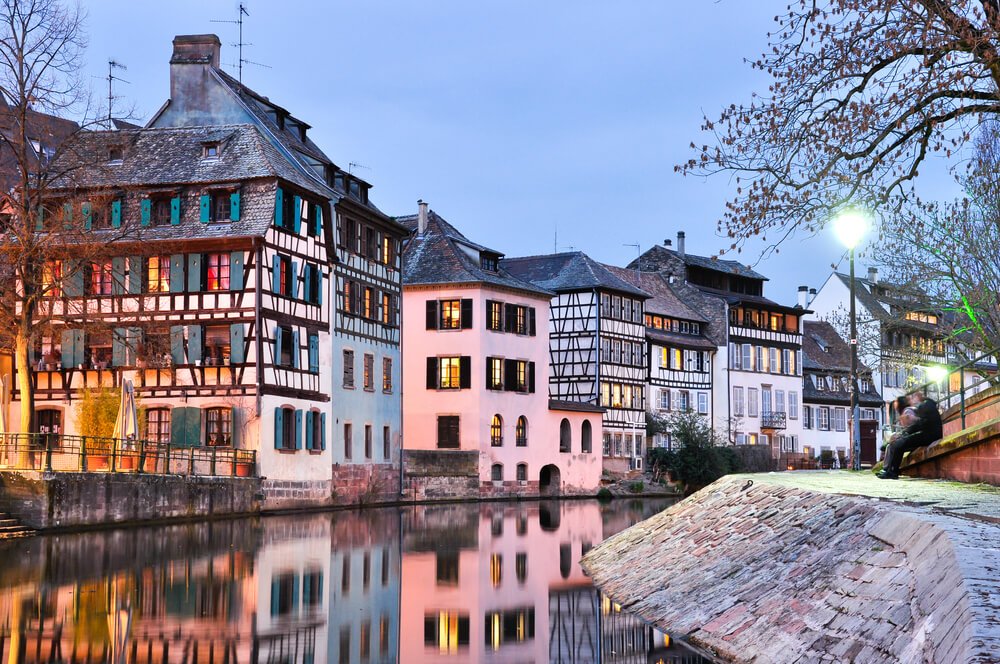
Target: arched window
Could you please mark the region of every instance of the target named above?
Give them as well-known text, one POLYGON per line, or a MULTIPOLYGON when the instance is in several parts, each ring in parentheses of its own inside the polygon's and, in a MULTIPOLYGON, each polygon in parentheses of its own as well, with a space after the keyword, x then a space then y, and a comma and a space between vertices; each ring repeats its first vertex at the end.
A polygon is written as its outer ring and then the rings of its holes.
POLYGON ((516 425, 516 446, 523 447, 527 446, 528 428, 528 423, 526 417, 522 415, 518 419, 516 425))
POLYGON ((560 425, 560 443, 559 452, 571 452, 571 428, 568 419, 563 418, 560 425))
POLYGON ((519 463, 516 467, 516 479, 520 482, 527 482, 527 463, 519 463))
POLYGON ((581 452, 586 453, 592 453, 592 427, 589 420, 584 420, 581 432, 581 452))
POLYGON ((493 464, 491 468, 491 480, 496 482, 503 481, 503 468, 502 464, 493 464))
POLYGON ((499 414, 495 414, 492 419, 491 423, 490 432, 491 446, 498 447, 502 446, 503 440, 503 424, 501 416, 499 414))

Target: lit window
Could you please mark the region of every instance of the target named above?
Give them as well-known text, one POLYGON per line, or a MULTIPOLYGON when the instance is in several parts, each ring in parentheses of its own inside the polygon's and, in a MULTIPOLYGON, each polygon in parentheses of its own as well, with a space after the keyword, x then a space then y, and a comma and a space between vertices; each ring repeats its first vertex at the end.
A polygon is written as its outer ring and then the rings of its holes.
POLYGON ((230 255, 227 253, 212 253, 205 256, 206 272, 206 291, 230 290, 230 255))
POLYGON ((442 389, 460 389, 460 357, 443 357, 439 359, 439 387, 442 389))
POLYGON ((439 329, 459 329, 461 325, 461 300, 444 300, 440 302, 440 312, 439 329))
POLYGON ((492 419, 491 423, 490 432, 491 446, 498 447, 502 446, 503 440, 502 423, 502 419, 499 414, 495 414, 492 419))
POLYGON ((516 425, 516 433, 515 437, 516 439, 515 444, 519 447, 523 447, 527 446, 528 428, 528 423, 526 417, 522 415, 518 419, 516 425))
POLYGON ((147 290, 150 292, 169 292, 170 282, 170 258, 167 256, 152 256, 147 259, 147 290))
POLYGON ((211 446, 227 446, 231 445, 231 436, 232 428, 231 409, 227 408, 208 408, 206 412, 205 428, 206 432, 206 445, 211 446))

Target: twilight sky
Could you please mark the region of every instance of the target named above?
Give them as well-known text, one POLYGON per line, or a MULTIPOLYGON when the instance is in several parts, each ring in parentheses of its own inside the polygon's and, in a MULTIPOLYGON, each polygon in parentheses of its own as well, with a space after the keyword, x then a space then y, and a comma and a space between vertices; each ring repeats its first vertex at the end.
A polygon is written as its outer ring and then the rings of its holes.
MULTIPOLYGON (((708 0, 536 1, 518 0, 362 0, 247 0, 244 58, 269 66, 244 65, 243 82, 313 126, 311 136, 340 167, 352 169, 373 184, 372 200, 389 215, 414 214, 418 197, 474 240, 512 256, 552 252, 557 232, 559 250, 578 249, 603 262, 624 264, 636 256, 636 242, 644 249, 686 230, 688 251, 709 255, 729 245, 714 231, 731 186, 725 174, 705 180, 679 177, 672 169, 691 155, 688 144, 707 140, 699 131, 703 112, 714 117, 723 105, 748 101, 752 89, 766 91, 767 80, 743 62, 765 50, 774 15, 788 0, 708 0)), ((223 67, 235 76, 237 25, 210 21, 236 19, 237 0, 142 2, 131 0, 83 0, 90 40, 87 56, 95 96, 106 97, 107 60, 113 58, 129 68, 115 73, 131 83, 117 84, 116 93, 146 121, 168 97, 171 41, 175 34, 216 33, 223 41, 223 67)), ((764 295, 794 305, 798 285, 820 286, 843 253, 829 232, 813 238, 793 240, 755 268, 770 278, 764 295)), ((759 242, 735 258, 752 264, 759 258, 759 242)), ((943 183, 946 171, 931 169, 943 183)))

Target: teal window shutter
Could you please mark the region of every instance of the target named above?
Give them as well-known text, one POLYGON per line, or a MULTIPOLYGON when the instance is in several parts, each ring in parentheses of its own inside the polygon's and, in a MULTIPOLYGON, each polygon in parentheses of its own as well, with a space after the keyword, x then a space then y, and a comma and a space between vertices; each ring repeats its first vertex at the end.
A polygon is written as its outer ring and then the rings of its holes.
POLYGON ((281 290, 281 257, 277 255, 273 257, 272 266, 272 292, 275 294, 280 294, 281 290))
POLYGON ((146 198, 141 201, 141 225, 145 227, 150 225, 151 215, 151 200, 148 198, 146 198))
POLYGON ((280 326, 274 326, 274 354, 273 363, 276 367, 281 365, 282 328, 280 326))
POLYGON ((81 209, 82 215, 84 219, 84 229, 88 231, 92 229, 92 208, 90 202, 86 202, 82 204, 81 209))
POLYGON ((187 346, 189 362, 193 363, 202 359, 202 327, 198 325, 191 325, 187 327, 187 338, 188 342, 187 346))
POLYGON ((281 407, 275 407, 274 424, 274 449, 283 449, 283 419, 284 413, 281 407))
POLYGON ((245 363, 245 352, 244 348, 245 338, 245 331, 243 323, 235 323, 230 325, 230 361, 233 365, 245 363))
POLYGON ((301 197, 297 195, 293 197, 293 207, 292 211, 293 217, 292 221, 293 225, 293 230, 295 233, 299 233, 301 228, 301 204, 302 200, 301 197))
POLYGON ((275 213, 274 222, 276 227, 283 228, 284 226, 283 214, 284 210, 283 199, 284 194, 282 189, 279 187, 276 192, 275 205, 275 213))
POLYGON ((174 407, 170 413, 170 441, 173 446, 187 446, 186 437, 187 430, 186 421, 189 409, 185 407, 174 407))
POLYGON ((141 328, 133 327, 127 329, 127 344, 126 353, 128 366, 135 366, 139 346, 143 338, 141 328))
POLYGON ((318 204, 314 204, 314 212, 313 216, 314 224, 314 235, 319 238, 322 234, 322 206, 318 204))
POLYGON ((39 205, 36 212, 35 230, 39 232, 44 230, 44 221, 45 211, 44 206, 39 205))
POLYGON ((112 260, 112 294, 117 295, 122 295, 125 291, 125 257, 114 257, 112 260))
POLYGON ((319 306, 323 304, 323 273, 321 267, 317 267, 315 275, 316 277, 316 302, 319 306))
POLYGON ((127 332, 125 328, 114 328, 112 336, 112 366, 119 367, 126 366, 127 360, 127 347, 126 343, 127 337, 127 332))
POLYGON ((235 251, 231 253, 230 264, 230 289, 234 291, 243 290, 245 284, 244 279, 244 251, 235 251))
POLYGON ((297 450, 302 449, 303 417, 303 411, 298 409, 295 412, 295 449, 297 450))
POLYGON ((230 195, 230 221, 239 221, 240 217, 240 192, 235 192, 230 195))
POLYGON ((189 292, 197 292, 201 290, 202 276, 201 270, 202 264, 202 254, 188 254, 187 259, 188 265, 187 284, 189 292))
POLYGON ((210 222, 210 215, 211 197, 207 194, 200 195, 200 222, 205 223, 210 222))
POLYGON ((60 349, 61 355, 61 360, 64 368, 74 368, 83 361, 76 358, 74 338, 76 330, 64 329, 61 334, 61 345, 60 349))
POLYGON ((175 293, 179 293, 184 292, 184 256, 180 254, 170 256, 170 272, 169 276, 170 292, 175 293))
MULTIPOLYGON (((85 346, 85 332, 81 329, 73 330, 73 354, 76 365, 86 365, 87 360, 85 346)), ((64 368, 66 365, 64 359, 64 368)))
POLYGON ((171 326, 170 331, 171 357, 173 364, 180 365, 185 363, 184 326, 171 326))
POLYGON ((238 448, 240 443, 239 435, 240 431, 239 421, 240 411, 241 410, 235 406, 231 408, 230 414, 231 432, 230 441, 233 448, 238 448))
POLYGON ((280 587, 279 580, 275 578, 272 578, 271 585, 271 597, 270 606, 271 616, 278 616, 280 609, 280 587))
POLYGON ((72 228, 73 212, 73 207, 72 203, 65 203, 63 206, 63 222, 65 228, 72 228))
POLYGON ((326 413, 320 413, 320 443, 319 450, 326 450, 326 413))
POLYGON ((291 604, 293 611, 297 610, 299 603, 299 577, 293 577, 292 592, 292 600, 291 604))
POLYGON ((173 225, 180 225, 180 216, 181 200, 179 196, 176 196, 171 199, 171 216, 170 223, 173 225))
POLYGON ((314 335, 309 335, 308 347, 309 363, 309 371, 313 373, 318 373, 319 369, 318 361, 319 345, 318 336, 313 334, 314 335))
POLYGON ((290 296, 294 299, 298 299, 298 286, 299 282, 298 273, 298 262, 293 260, 291 263, 290 278, 291 282, 290 287, 290 296))
POLYGON ((201 445, 201 410, 197 408, 187 408, 186 427, 187 431, 185 435, 187 446, 197 446, 201 445))
MULTIPOLYGON (((308 410, 305 413, 305 450, 313 450, 313 434, 312 425, 314 413, 308 410)), ((307 589, 306 593, 308 596, 308 577, 306 577, 307 589)))
POLYGON ((292 332, 291 367, 297 369, 299 366, 299 334, 298 330, 293 330, 292 332))
POLYGON ((75 260, 66 262, 67 269, 64 273, 63 280, 63 292, 66 297, 82 297, 84 293, 85 264, 81 261, 75 260))
POLYGON ((121 227, 121 212, 122 204, 121 200, 116 200, 112 202, 111 211, 111 219, 112 227, 117 228, 121 227))
POLYGON ((128 257, 128 292, 131 294, 139 294, 142 292, 143 270, 143 258, 136 256, 128 257))

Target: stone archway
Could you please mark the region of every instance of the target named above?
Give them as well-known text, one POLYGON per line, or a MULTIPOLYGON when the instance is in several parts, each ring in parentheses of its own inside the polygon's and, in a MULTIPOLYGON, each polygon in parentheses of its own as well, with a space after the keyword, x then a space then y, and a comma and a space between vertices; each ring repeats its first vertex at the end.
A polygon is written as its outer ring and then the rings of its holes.
POLYGON ((539 481, 539 494, 543 496, 553 496, 561 494, 561 474, 559 468, 552 464, 544 465, 540 470, 539 481))

